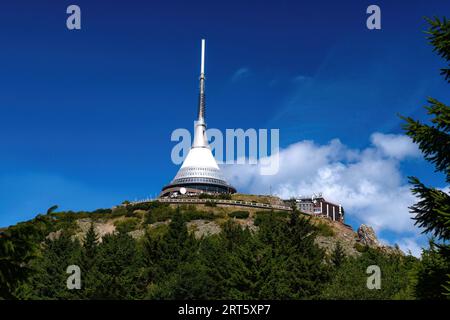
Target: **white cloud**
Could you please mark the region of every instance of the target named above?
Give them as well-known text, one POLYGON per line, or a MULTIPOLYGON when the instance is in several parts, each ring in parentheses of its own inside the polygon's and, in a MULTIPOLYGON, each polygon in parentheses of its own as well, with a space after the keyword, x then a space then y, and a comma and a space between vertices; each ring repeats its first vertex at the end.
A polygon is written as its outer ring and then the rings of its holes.
POLYGON ((399 244, 400 249, 406 253, 408 253, 409 250, 414 257, 420 257, 422 252, 422 248, 417 242, 417 238, 413 237, 406 237, 398 240, 397 241, 398 246, 399 244))
MULTIPOLYGON (((324 145, 318 145, 311 141, 301 141, 291 145, 280 151, 279 156, 280 167, 277 174, 270 176, 260 175, 258 165, 232 165, 224 167, 224 172, 230 182, 240 191, 259 194, 268 194, 270 186, 273 193, 283 198, 289 198, 293 196, 308 195, 314 192, 322 192, 327 199, 343 205, 346 211, 346 215, 362 223, 371 225, 377 232, 386 231, 409 236, 417 235, 417 229, 414 225, 408 207, 416 202, 416 198, 411 194, 409 186, 402 175, 399 168, 401 161, 409 157, 416 157, 421 154, 410 138, 400 135, 374 133, 371 137, 371 146, 364 149, 351 149, 335 139, 324 145)), ((407 248, 409 244, 411 251, 417 251, 417 244, 413 245, 411 241, 404 240, 399 244, 407 248)))
POLYGON ((250 70, 246 67, 241 67, 243 68, 239 68, 232 76, 231 80, 234 82, 246 77, 250 74, 250 70))
POLYGON ((449 196, 450 194, 450 185, 448 185, 443 188, 438 189, 448 194, 449 196))
POLYGON ((416 156, 421 155, 417 145, 411 142, 410 137, 391 134, 374 133, 371 137, 372 144, 376 147, 387 156, 393 157, 398 159, 402 159, 408 156, 416 156))

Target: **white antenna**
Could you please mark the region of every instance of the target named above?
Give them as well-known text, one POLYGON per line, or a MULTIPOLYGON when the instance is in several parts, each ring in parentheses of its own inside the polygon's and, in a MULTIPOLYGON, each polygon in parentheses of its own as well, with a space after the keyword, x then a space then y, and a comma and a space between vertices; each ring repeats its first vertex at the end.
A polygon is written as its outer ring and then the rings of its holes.
POLYGON ((205 55, 205 39, 202 39, 201 57, 201 73, 203 76, 204 72, 205 55))

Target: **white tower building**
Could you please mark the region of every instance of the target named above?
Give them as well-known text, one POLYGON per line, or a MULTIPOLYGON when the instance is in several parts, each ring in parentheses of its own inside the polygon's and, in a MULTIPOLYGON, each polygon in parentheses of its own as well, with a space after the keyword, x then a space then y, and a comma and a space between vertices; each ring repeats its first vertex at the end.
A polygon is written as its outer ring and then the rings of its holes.
POLYGON ((200 193, 204 192, 217 193, 234 193, 237 191, 233 187, 226 182, 217 164, 209 146, 206 134, 205 111, 205 75, 204 71, 205 61, 205 40, 202 38, 201 54, 200 87, 198 109, 198 118, 195 124, 194 137, 193 143, 191 148, 181 167, 175 177, 170 184, 163 187, 160 196, 168 196, 174 193, 200 193))

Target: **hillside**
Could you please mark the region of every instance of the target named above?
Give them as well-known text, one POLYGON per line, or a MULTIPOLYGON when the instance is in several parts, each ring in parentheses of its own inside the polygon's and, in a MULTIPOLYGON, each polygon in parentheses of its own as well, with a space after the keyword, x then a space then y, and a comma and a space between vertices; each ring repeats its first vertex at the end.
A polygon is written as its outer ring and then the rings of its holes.
MULTIPOLYGON (((90 212, 77 212, 69 211, 52 213, 46 216, 54 222, 46 227, 48 233, 44 238, 55 239, 65 230, 70 232, 73 238, 83 242, 89 227, 93 225, 100 241, 105 235, 125 232, 137 240, 141 239, 146 233, 157 234, 164 232, 171 220, 171 216, 177 208, 184 212, 188 230, 198 239, 210 235, 219 234, 223 226, 228 220, 232 220, 244 229, 248 228, 252 231, 258 231, 258 221, 271 211, 255 208, 206 204, 191 204, 187 205, 169 204, 159 204, 155 202, 121 205, 110 209, 100 209, 90 212)), ((350 226, 323 218, 307 216, 313 225, 318 226, 318 235, 315 242, 329 254, 334 250, 337 242, 341 244, 346 254, 350 256, 359 255, 366 245, 389 252, 403 253, 397 249, 381 245, 378 241, 375 234, 371 228, 363 225, 358 229, 366 232, 356 232, 350 226), (365 236, 368 230, 369 236, 365 236)), ((238 194, 232 196, 232 200, 238 200, 277 205, 283 205, 282 199, 274 196, 266 196, 238 194)), ((289 213, 281 211, 274 211, 275 215, 287 217, 289 213)), ((39 215, 35 220, 39 223, 45 216, 39 215)), ((2 228, 4 232, 8 228, 2 228)))
MULTIPOLYGON (((58 219, 58 224, 66 222, 64 227, 69 229, 75 238, 82 242, 91 224, 93 224, 100 241, 104 235, 116 233, 120 231, 125 232, 137 240, 141 239, 146 233, 153 234, 159 234, 166 229, 176 208, 180 209, 185 215, 188 231, 198 239, 210 235, 219 234, 223 226, 228 220, 232 220, 244 229, 248 228, 252 231, 258 231, 258 222, 271 210, 234 206, 191 204, 187 205, 169 204, 150 203, 129 204, 116 207, 112 209, 101 209, 92 213, 81 212, 77 213, 71 212, 52 213, 51 216, 58 219)), ((334 250, 337 242, 341 244, 346 254, 350 256, 359 255, 366 245, 374 248, 378 248, 387 252, 396 252, 403 254, 397 249, 383 246, 379 243, 373 230, 368 226, 361 226, 356 233, 350 226, 323 218, 307 216, 313 225, 318 226, 318 235, 315 242, 329 254, 334 250)), ((278 205, 284 204, 280 198, 273 196, 266 196, 235 194, 231 199, 278 205)), ((47 234, 47 238, 56 239, 64 228, 60 228, 47 234)), ((275 215, 287 217, 289 213, 281 211, 274 211, 275 215)))
MULTIPOLYGON (((296 211, 277 211, 229 204, 219 205, 210 199, 202 204, 172 204, 155 201, 120 205, 111 209, 100 209, 90 212, 50 212, 9 228, 0 235, 0 250, 6 249, 6 269, 12 276, 0 291, 0 297, 24 299, 256 299, 330 299, 355 298, 355 290, 359 290, 356 297, 370 299, 389 299, 395 296, 409 297, 407 272, 414 266, 415 259, 405 255, 397 249, 381 246, 370 227, 362 226, 356 232, 346 225, 323 218, 310 217, 296 211), (385 267, 384 282, 390 284, 384 291, 366 291, 366 267, 373 264, 385 267), (70 291, 66 287, 68 265, 78 265, 83 271, 84 290, 70 291), (347 282, 342 282, 347 274, 358 275, 347 282)), ((249 196, 241 201, 264 201, 257 196, 249 196)), ((264 199, 278 203, 274 196, 264 199)))

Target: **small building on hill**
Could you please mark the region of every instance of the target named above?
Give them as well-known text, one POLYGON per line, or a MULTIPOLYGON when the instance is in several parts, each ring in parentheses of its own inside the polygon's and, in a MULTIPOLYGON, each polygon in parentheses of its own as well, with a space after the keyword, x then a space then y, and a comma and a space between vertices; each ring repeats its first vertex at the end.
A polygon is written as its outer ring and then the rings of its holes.
POLYGON ((320 216, 328 218, 334 221, 344 222, 344 210, 342 206, 328 201, 320 194, 318 195, 306 196, 295 198, 293 199, 298 210, 304 213, 316 216, 320 216))

